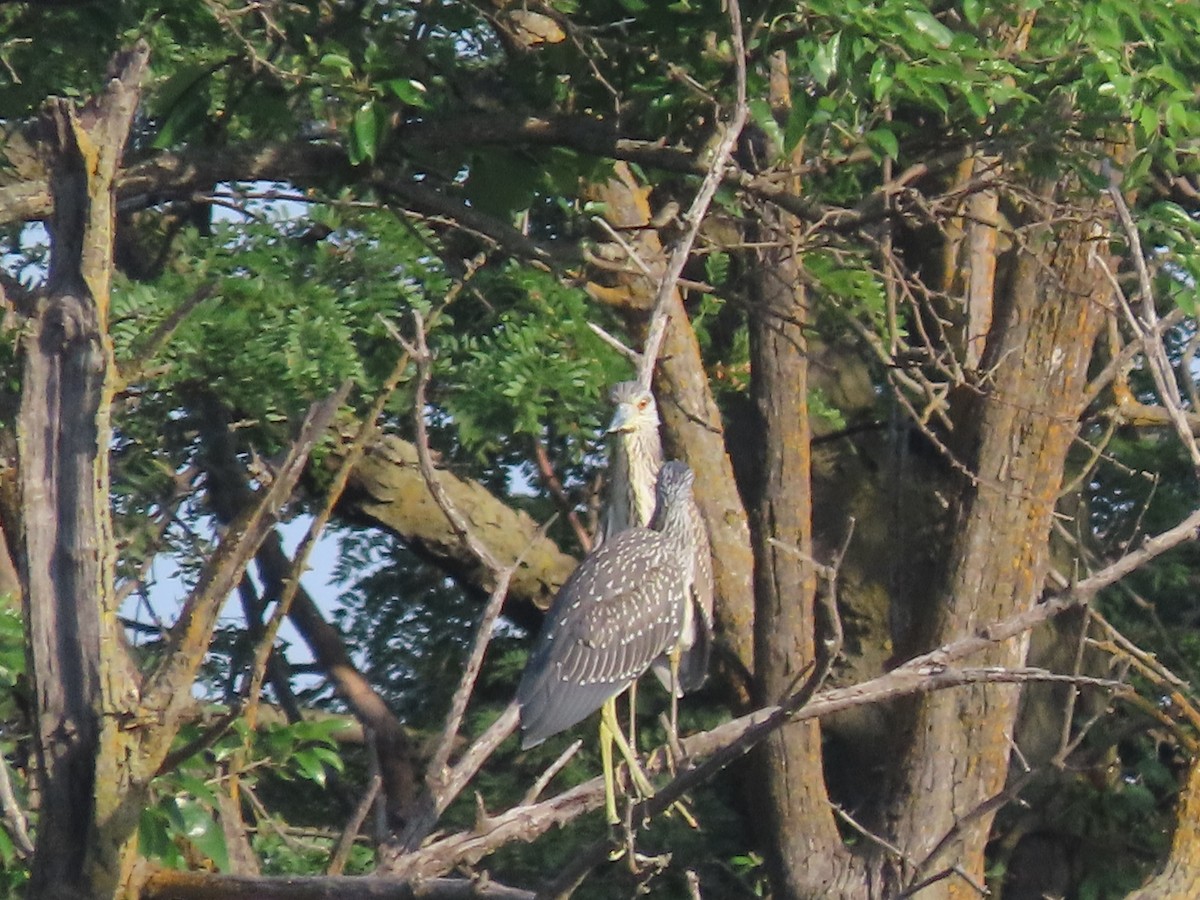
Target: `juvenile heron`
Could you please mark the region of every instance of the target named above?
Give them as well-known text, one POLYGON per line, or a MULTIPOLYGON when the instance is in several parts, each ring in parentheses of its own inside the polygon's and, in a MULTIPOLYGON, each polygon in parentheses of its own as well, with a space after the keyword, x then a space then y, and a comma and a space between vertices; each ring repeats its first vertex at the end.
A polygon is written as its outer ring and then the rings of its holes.
POLYGON ((657 484, 657 507, 649 528, 633 527, 614 535, 589 554, 561 587, 547 616, 518 687, 523 749, 536 745, 601 708, 601 747, 606 789, 606 809, 610 822, 617 822, 612 771, 612 742, 616 741, 639 791, 653 793, 617 723, 614 698, 640 677, 653 662, 678 648, 690 603, 690 585, 695 555, 693 532, 687 518, 694 475, 684 463, 670 462, 660 468, 657 484))
MULTIPOLYGON (((611 439, 608 475, 610 482, 608 501, 602 523, 602 539, 608 540, 625 529, 648 524, 655 508, 655 486, 663 460, 657 408, 653 395, 634 380, 615 384, 610 393, 614 414, 608 429, 611 439)), ((690 603, 680 639, 677 677, 673 675, 666 656, 655 661, 653 668, 662 685, 676 697, 700 687, 706 678, 712 644, 714 584, 710 541, 701 513, 693 495, 686 500, 685 515, 694 546, 693 578, 690 603)))

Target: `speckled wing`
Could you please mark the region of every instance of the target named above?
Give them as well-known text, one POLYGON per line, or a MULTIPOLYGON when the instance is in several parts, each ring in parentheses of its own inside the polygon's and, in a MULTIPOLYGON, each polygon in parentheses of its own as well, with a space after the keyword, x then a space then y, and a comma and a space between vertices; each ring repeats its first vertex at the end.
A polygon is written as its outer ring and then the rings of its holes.
POLYGON ((710 541, 700 510, 694 499, 689 496, 687 503, 688 540, 694 549, 689 595, 690 615, 685 615, 683 627, 688 630, 682 635, 677 684, 673 685, 668 656, 664 655, 652 663, 652 670, 664 689, 680 696, 700 688, 706 680, 713 646, 713 626, 714 582, 710 541))
POLYGON ((523 734, 522 747, 530 747, 582 720, 646 671, 651 663, 678 640, 682 608, 679 572, 658 533, 637 527, 615 535, 577 568, 558 594, 527 665, 517 692, 523 734))

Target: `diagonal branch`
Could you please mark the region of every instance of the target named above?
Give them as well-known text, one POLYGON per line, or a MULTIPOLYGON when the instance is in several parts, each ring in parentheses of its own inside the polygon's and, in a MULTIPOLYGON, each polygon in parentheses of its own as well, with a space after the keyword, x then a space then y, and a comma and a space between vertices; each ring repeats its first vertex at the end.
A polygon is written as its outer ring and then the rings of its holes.
MULTIPOLYGON (((804 702, 812 681, 777 706, 763 708, 681 741, 682 750, 689 758, 705 760, 694 769, 685 771, 632 811, 636 818, 665 808, 788 722, 817 718, 859 706, 971 684, 1059 681, 1117 691, 1126 686, 1106 679, 1062 675, 1032 668, 959 667, 955 664, 990 647, 1013 638, 1070 609, 1086 604, 1097 593, 1162 553, 1200 534, 1199 510, 1172 528, 1146 541, 1141 548, 1031 608, 915 658, 881 676, 859 684, 822 690, 804 702)), ((488 818, 485 829, 446 836, 419 849, 407 844, 408 852, 389 859, 387 868, 429 878, 463 863, 474 863, 510 841, 531 841, 554 826, 562 826, 603 804, 603 779, 596 778, 540 802, 522 805, 488 818)), ((498 743, 515 727, 517 715, 514 704, 485 736, 498 743)), ((664 769, 669 753, 661 747, 648 758, 645 771, 654 775, 664 769)), ((464 766, 463 773, 468 780, 474 770, 464 766)))
MULTIPOLYGON (((350 386, 349 381, 330 397, 313 404, 303 422, 298 435, 269 488, 262 492, 255 503, 228 526, 219 545, 202 570, 196 586, 187 599, 168 640, 162 661, 147 680, 145 702, 169 723, 176 719, 191 698, 191 687, 210 641, 220 608, 237 584, 258 548, 277 520, 284 504, 290 497, 311 452, 327 431, 337 410, 345 400, 350 386)), ((158 746, 149 750, 146 762, 153 770, 167 751, 174 729, 165 727, 156 739, 158 746)))
POLYGON ((665 334, 671 303, 679 279, 716 191, 723 182, 739 137, 748 118, 745 53, 739 0, 727 0, 726 8, 731 28, 732 51, 735 63, 735 100, 727 122, 720 126, 722 134, 714 150, 703 181, 683 219, 686 225, 683 235, 672 248, 655 300, 638 374, 638 381, 643 390, 649 390, 654 367, 665 334))

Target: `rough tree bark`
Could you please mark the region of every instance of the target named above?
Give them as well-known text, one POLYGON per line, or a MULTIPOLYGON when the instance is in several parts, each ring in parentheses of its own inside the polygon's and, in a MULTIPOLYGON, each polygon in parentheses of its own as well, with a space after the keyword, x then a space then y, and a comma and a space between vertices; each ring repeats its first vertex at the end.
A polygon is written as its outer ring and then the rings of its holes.
MULTIPOLYGON (((757 420, 754 481, 742 489, 748 504, 754 562, 756 700, 761 705, 780 703, 817 664, 816 574, 813 556, 812 467, 807 348, 808 299, 802 274, 798 220, 776 208, 760 208, 753 228, 754 264, 748 278, 752 304, 749 317, 751 398, 757 420)), ((756 753, 765 827, 762 834, 771 881, 777 896, 792 898, 842 897, 852 881, 850 863, 829 804, 825 781, 820 722, 814 719, 785 726, 765 740, 756 753)), ((785 55, 776 53, 771 62, 770 99, 775 114, 785 119, 791 104, 785 55)), ((798 195, 803 188, 797 175, 789 174, 788 187, 798 195)), ((799 164, 803 150, 797 147, 792 160, 799 164)))
MULTIPOLYGON (((756 698, 761 705, 775 703, 794 690, 816 660, 815 573, 812 559, 811 468, 805 328, 807 302, 788 225, 771 211, 764 211, 758 240, 771 248, 762 251, 755 275, 755 301, 750 318, 751 393, 759 423, 757 434, 759 483, 748 490, 754 565, 756 698)), ((764 742, 758 750, 768 866, 778 897, 839 897, 838 883, 847 859, 825 790, 820 724, 813 720, 786 725, 764 742)))
MULTIPOLYGON (((987 375, 974 386, 965 412, 957 421, 955 447, 969 476, 962 475, 943 587, 932 596, 921 627, 928 648, 970 633, 983 622, 1004 618, 1037 602, 1046 572, 1049 531, 1066 460, 1084 402, 1087 368, 1095 338, 1110 306, 1104 240, 1111 211, 1103 201, 1078 201, 1069 224, 1060 198, 1071 196, 1071 184, 1046 187, 1039 200, 1029 203, 1012 274, 999 297, 981 368, 987 375)), ((891 890, 957 865, 973 882, 983 884, 984 850, 992 816, 980 806, 1003 790, 1019 693, 1015 686, 978 686, 919 698, 911 710, 897 755, 897 775, 885 835, 907 855, 890 870, 891 890)), ((977 888, 955 874, 925 889, 921 897, 976 897, 977 888)), ((1024 662, 1026 640, 988 651, 981 665, 1018 666, 1024 662)))
POLYGON ((126 650, 116 602, 108 466, 114 364, 107 330, 113 242, 113 182, 136 107, 149 52, 141 45, 116 57, 112 73, 99 96, 78 109, 68 101, 52 101, 43 120, 45 133, 38 150, 48 159, 53 211, 48 289, 16 310, 24 319, 19 350, 23 374, 17 445, 19 512, 2 504, 21 580, 33 692, 40 803, 37 841, 28 896, 105 898, 137 892, 136 826, 156 775, 191 704, 192 687, 222 606, 298 481, 309 452, 328 427, 348 388, 314 407, 273 481, 250 511, 235 521, 203 568, 154 669, 141 677, 126 650))
POLYGON ((122 806, 119 786, 126 780, 119 763, 127 740, 119 722, 138 686, 130 682, 112 591, 113 549, 108 490, 109 405, 113 371, 112 350, 107 335, 114 212, 111 188, 137 102, 148 53, 144 46, 118 58, 102 95, 79 110, 66 100, 51 100, 41 121, 54 214, 50 223, 51 255, 46 292, 21 311, 26 322, 21 341, 22 395, 17 425, 21 517, 16 545, 28 636, 29 669, 34 687, 40 802, 37 843, 29 890, 30 897, 110 894, 123 876, 124 850, 133 833, 127 823, 138 812, 122 806))

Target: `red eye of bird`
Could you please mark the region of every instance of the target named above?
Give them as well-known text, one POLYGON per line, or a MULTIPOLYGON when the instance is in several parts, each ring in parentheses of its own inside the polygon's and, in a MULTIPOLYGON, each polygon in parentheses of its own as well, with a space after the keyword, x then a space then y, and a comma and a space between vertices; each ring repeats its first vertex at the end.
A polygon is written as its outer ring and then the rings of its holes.
POLYGON ((649 403, 648 399, 642 398, 638 403, 638 409, 642 410, 646 409, 649 403))

